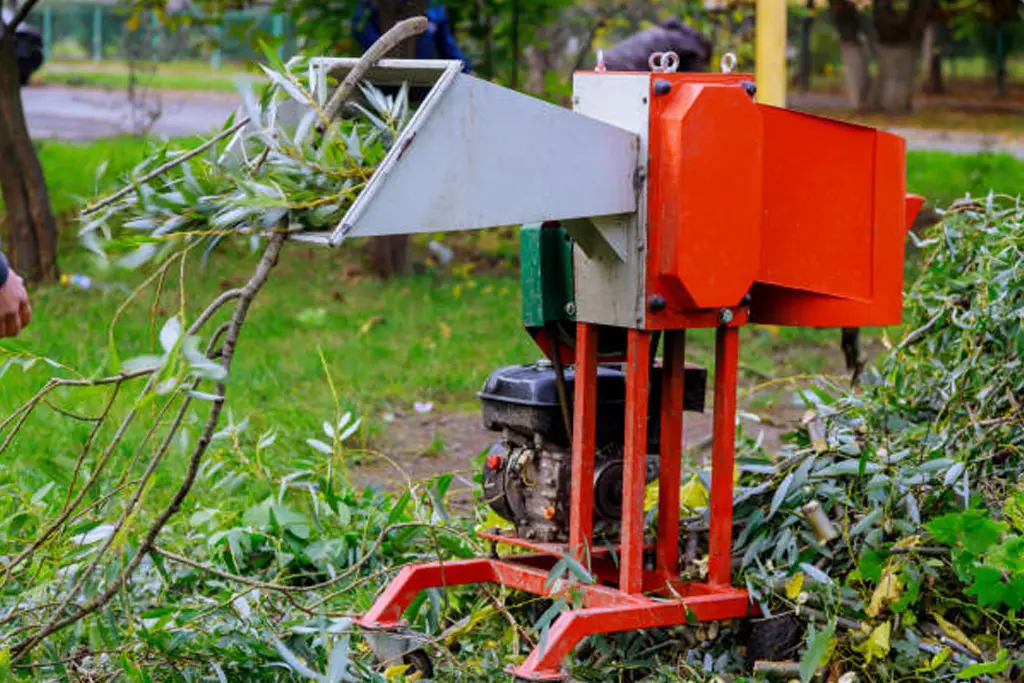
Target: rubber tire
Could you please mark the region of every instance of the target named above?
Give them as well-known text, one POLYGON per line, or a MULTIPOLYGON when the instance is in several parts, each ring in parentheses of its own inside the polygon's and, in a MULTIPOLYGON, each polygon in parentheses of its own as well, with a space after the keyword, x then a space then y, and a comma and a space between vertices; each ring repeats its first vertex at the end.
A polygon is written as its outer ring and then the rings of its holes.
POLYGON ((403 656, 403 663, 410 667, 406 674, 420 673, 422 679, 432 679, 434 676, 434 670, 431 658, 423 649, 418 649, 408 653, 403 656))
POLYGON ((751 620, 747 637, 747 645, 745 661, 745 670, 751 673, 756 661, 783 661, 793 659, 803 640, 805 625, 800 618, 792 614, 788 614, 766 619, 751 620))

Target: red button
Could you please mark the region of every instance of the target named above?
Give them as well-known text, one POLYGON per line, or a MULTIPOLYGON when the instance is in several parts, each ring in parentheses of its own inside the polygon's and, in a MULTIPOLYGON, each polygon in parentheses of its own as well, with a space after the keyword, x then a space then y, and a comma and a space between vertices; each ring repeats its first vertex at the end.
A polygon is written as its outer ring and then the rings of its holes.
POLYGON ((501 469, 502 465, 502 460, 501 456, 494 454, 487 456, 486 464, 489 469, 493 470, 497 470, 501 469))

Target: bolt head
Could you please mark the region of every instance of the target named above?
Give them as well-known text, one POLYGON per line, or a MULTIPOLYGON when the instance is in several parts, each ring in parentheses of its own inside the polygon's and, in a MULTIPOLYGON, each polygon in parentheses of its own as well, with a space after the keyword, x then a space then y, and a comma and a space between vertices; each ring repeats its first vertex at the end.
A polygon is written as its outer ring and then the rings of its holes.
POLYGON ((666 308, 667 303, 664 297, 660 295, 653 295, 648 298, 648 309, 653 313, 660 312, 666 308))
POLYGON ((731 323, 734 317, 733 312, 729 309, 721 309, 718 316, 719 322, 724 325, 731 323))
POLYGON ((567 316, 572 317, 576 316, 576 307, 574 302, 569 302, 565 304, 564 310, 567 316))
POLYGON ((671 90, 672 86, 667 80, 660 79, 655 82, 653 88, 655 94, 660 96, 668 94, 671 90))
POLYGON ((742 81, 741 86, 752 99, 756 95, 757 89, 756 84, 750 81, 742 81))

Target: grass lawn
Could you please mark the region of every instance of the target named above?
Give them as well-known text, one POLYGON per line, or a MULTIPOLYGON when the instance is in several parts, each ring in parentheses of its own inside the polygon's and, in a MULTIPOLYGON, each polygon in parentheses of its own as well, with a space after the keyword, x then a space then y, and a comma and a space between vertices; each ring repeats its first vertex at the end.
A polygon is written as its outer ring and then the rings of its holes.
MULTIPOLYGON (((414 401, 433 401, 439 409, 476 410, 475 393, 488 373, 499 365, 536 360, 540 353, 520 327, 520 298, 515 259, 517 251, 514 228, 444 236, 463 258, 455 272, 435 273, 428 268, 414 277, 384 283, 362 275, 359 246, 330 251, 289 244, 276 273, 254 307, 242 340, 228 399, 235 420, 247 417, 255 430, 283 424, 291 432, 315 436, 320 424, 336 411, 324 368, 337 386, 342 407, 366 415, 370 439, 379 434, 386 413, 410 411, 414 401)), ((50 358, 90 376, 108 362, 108 325, 124 296, 118 292, 45 287, 33 291, 34 322, 21 338, 0 345, 50 358)), ((746 385, 795 374, 843 372, 836 330, 750 328, 744 332, 741 354, 746 385)), ((943 204, 969 190, 979 195, 991 187, 1006 193, 1022 188, 1024 165, 1008 157, 909 153, 909 187, 943 204)), ((110 158, 110 173, 131 169, 145 151, 131 138, 84 144, 45 142, 39 144, 56 208, 65 213, 97 187, 96 171, 102 160, 110 158)), ((157 300, 151 287, 123 314, 114 334, 121 358, 154 351, 157 333, 180 297, 176 267, 157 300)), ((240 243, 214 255, 205 267, 192 255, 185 289, 192 315, 222 290, 243 284, 256 258, 240 243)), ((27 426, 19 452, 31 452, 44 460, 82 440, 85 427, 42 408, 27 426)), ((141 274, 100 271, 75 241, 70 222, 62 232, 62 271, 85 272, 103 283, 133 287, 142 280, 141 274)), ((3 376, 0 410, 5 415, 26 400, 54 371, 39 362, 27 372, 11 367, 3 376)), ((58 407, 86 415, 99 409, 102 396, 78 393, 58 397, 58 407)), ((689 348, 692 361, 712 366, 712 335, 704 330, 693 335, 689 348)), ((768 391, 752 407, 789 400, 789 393, 768 391)), ((426 255, 425 238, 416 241, 415 254, 421 262, 426 255)), ((868 335, 868 348, 878 350, 878 332, 868 335)))
MULTIPOLYGON (((236 80, 251 75, 246 70, 234 65, 226 65, 217 71, 207 62, 185 62, 166 64, 140 64, 136 72, 136 78, 140 87, 163 90, 233 93, 237 91, 236 80)), ((34 78, 39 82, 45 84, 125 90, 128 86, 130 77, 129 67, 124 63, 108 62, 99 64, 75 61, 55 61, 47 64, 34 78)))

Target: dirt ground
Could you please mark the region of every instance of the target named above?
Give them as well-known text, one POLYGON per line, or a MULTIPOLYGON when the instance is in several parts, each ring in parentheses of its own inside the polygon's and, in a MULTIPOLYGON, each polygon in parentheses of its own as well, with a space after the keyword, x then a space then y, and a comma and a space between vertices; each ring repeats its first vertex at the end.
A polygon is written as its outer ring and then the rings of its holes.
MULTIPOLYGON (((476 458, 500 438, 500 434, 484 429, 479 412, 433 412, 396 415, 387 432, 386 441, 377 446, 377 453, 365 456, 351 471, 354 483, 359 486, 373 485, 388 490, 401 489, 411 482, 420 481, 439 474, 451 473, 455 478, 451 488, 455 501, 470 499, 477 485, 472 481, 478 470, 476 458)), ((762 433, 765 452, 772 453, 778 450, 781 436, 792 428, 804 413, 801 408, 775 406, 761 423, 744 420, 743 431, 753 439, 762 433)), ((687 412, 684 417, 684 444, 690 456, 702 461, 709 457, 712 428, 711 404, 703 415, 687 412)))

